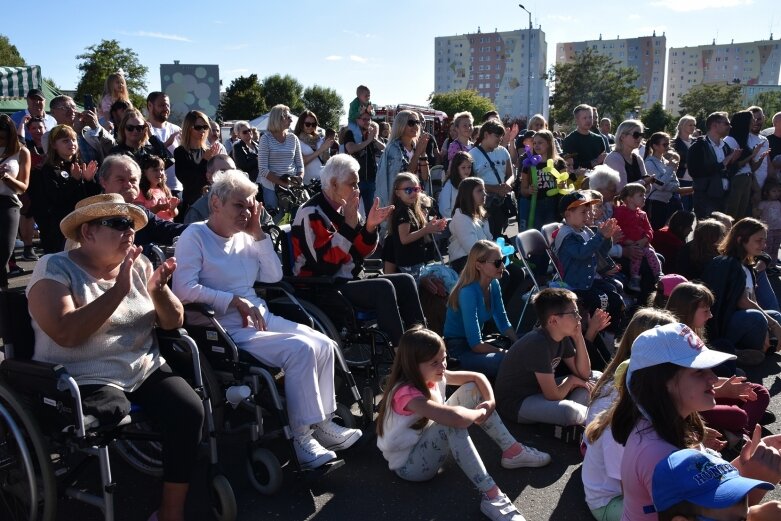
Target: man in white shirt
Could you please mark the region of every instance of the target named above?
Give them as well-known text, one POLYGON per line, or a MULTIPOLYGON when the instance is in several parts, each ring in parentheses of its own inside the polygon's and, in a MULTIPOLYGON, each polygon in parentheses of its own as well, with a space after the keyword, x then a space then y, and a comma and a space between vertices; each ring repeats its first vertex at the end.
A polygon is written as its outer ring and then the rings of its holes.
POLYGON ((752 106, 747 109, 753 113, 753 121, 748 138, 748 147, 753 150, 758 145, 762 145, 756 157, 762 159, 758 167, 753 171, 758 185, 762 188, 768 176, 768 167, 769 159, 763 156, 769 149, 769 142, 767 137, 761 135, 760 133, 763 128, 765 117, 763 109, 757 106, 752 106))
MULTIPOLYGON (((152 91, 147 97, 147 119, 150 125, 152 133, 165 144, 172 156, 174 151, 179 146, 180 140, 181 128, 178 126, 169 122, 168 119, 170 115, 170 102, 169 98, 165 93, 158 91, 152 91)), ((183 186, 176 177, 175 172, 175 164, 166 169, 167 185, 175 197, 181 197, 181 193, 183 186)))
POLYGON ((10 116, 17 128, 17 133, 21 139, 26 138, 26 121, 31 117, 37 117, 43 119, 47 130, 49 130, 58 124, 51 115, 46 114, 45 109, 46 100, 42 92, 38 89, 32 89, 27 92, 26 97, 28 108, 17 112, 10 116))

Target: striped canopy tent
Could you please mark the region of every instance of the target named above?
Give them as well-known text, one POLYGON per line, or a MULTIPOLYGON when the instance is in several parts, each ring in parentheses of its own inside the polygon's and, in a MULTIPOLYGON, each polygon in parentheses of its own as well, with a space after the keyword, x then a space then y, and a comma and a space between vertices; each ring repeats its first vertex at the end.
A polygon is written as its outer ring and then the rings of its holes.
POLYGON ((41 77, 41 70, 39 66, 14 67, 0 67, 0 113, 12 113, 27 108, 26 95, 30 89, 37 88, 42 91, 46 99, 46 110, 49 111, 49 103, 52 98, 61 94, 59 91, 41 77))

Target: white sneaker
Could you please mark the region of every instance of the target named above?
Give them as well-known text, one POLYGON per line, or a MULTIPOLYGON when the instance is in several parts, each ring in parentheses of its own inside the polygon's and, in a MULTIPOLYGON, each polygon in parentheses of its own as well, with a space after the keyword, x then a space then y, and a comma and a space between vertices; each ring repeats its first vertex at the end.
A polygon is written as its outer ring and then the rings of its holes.
POLYGON ((503 468, 512 469, 524 467, 541 467, 551 463, 551 456, 547 453, 543 452, 531 447, 523 445, 523 450, 513 458, 501 458, 501 465, 503 468))
POLYGON ((358 429, 351 429, 340 426, 329 420, 327 420, 314 426, 313 437, 324 447, 329 450, 336 451, 344 450, 350 447, 362 436, 362 432, 358 429))
POLYGON ((481 512, 487 517, 495 521, 526 521, 514 505, 505 494, 501 492, 496 498, 490 499, 484 495, 480 505, 481 512))
POLYGON ((304 435, 294 437, 293 442, 296 456, 301 467, 305 469, 310 469, 317 468, 332 460, 336 459, 336 454, 332 451, 326 449, 314 439, 311 431, 304 435))

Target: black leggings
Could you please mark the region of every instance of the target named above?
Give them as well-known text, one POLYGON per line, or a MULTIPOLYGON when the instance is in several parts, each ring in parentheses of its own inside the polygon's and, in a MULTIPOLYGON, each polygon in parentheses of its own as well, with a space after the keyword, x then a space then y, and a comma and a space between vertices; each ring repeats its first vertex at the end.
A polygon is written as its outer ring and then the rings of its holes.
POLYGON ((350 281, 340 288, 343 295, 354 305, 360 308, 376 310, 379 329, 389 335, 391 341, 394 345, 398 345, 399 340, 404 331, 417 324, 424 325, 425 321, 415 280, 411 275, 403 273, 385 275, 375 278, 350 281))
POLYGON ((13 252, 20 218, 19 207, 18 202, 12 197, 5 195, 0 195, 0 287, 4 287, 8 285, 8 279, 7 264, 13 252))
POLYGON ((80 386, 84 413, 93 415, 104 425, 116 424, 130 412, 131 402, 140 406, 160 428, 163 438, 163 478, 165 482, 180 483, 188 483, 195 463, 197 448, 201 438, 201 432, 204 416, 203 404, 198 396, 184 379, 173 374, 169 366, 165 364, 151 374, 134 392, 125 392, 112 386, 102 385, 88 385, 80 386))

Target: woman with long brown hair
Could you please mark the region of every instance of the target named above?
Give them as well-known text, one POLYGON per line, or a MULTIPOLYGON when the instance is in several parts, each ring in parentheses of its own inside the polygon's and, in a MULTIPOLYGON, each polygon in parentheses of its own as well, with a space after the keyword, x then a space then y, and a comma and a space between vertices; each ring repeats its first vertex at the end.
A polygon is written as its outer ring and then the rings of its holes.
POLYGON ((209 159, 220 153, 220 143, 216 142, 209 146, 207 140, 210 129, 209 118, 202 112, 193 110, 187 113, 184 119, 179 146, 174 150, 175 168, 176 178, 182 183, 184 188, 182 193, 184 208, 181 209, 180 214, 186 213, 186 209, 202 195, 203 188, 208 185, 206 174, 206 167, 209 159))
POLYGON ((0 269, 0 290, 8 287, 8 273, 6 267, 13 251, 20 219, 20 209, 22 205, 18 195, 26 191, 28 185, 30 173, 30 153, 26 148, 21 146, 17 136, 16 128, 9 116, 2 114, 0 118, 0 217, 0 269))

